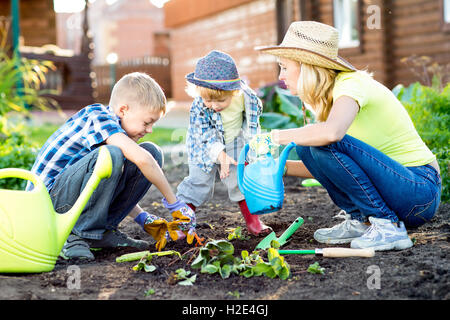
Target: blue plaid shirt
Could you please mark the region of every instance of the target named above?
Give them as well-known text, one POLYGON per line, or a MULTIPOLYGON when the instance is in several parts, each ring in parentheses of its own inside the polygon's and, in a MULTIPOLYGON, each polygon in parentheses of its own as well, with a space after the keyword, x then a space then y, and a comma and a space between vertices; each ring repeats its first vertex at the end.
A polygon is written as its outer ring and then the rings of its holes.
MULTIPOLYGON (((84 108, 70 118, 49 138, 41 149, 31 170, 42 179, 47 189, 50 191, 58 175, 62 173, 67 167, 75 163, 89 153, 104 143, 107 138, 116 133, 126 133, 121 126, 120 120, 110 107, 99 104, 93 104, 84 108)), ((29 181, 26 189, 29 190, 32 185, 29 181)))
MULTIPOLYGON (((214 143, 219 142, 225 145, 224 138, 224 131, 220 113, 208 108, 204 106, 201 96, 194 99, 190 112, 190 122, 187 134, 187 139, 188 159, 190 164, 194 164, 201 168, 204 172, 210 172, 215 164, 216 159, 211 159, 209 151, 214 143)), ((260 133, 260 128, 259 119, 262 112, 262 103, 255 92, 243 82, 241 82, 241 89, 244 93, 245 109, 245 116, 242 127, 244 139, 247 143, 254 135, 260 133)))

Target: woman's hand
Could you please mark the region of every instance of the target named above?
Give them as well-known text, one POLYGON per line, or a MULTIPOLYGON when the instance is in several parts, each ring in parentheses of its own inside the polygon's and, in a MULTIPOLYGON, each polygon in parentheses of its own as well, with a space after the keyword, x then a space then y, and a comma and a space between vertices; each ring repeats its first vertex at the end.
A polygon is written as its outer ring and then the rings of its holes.
POLYGON ((272 137, 272 133, 270 132, 268 133, 258 134, 254 136, 251 140, 249 144, 250 148, 258 155, 266 154, 279 147, 279 145, 274 142, 272 137))
POLYGON ((223 179, 229 176, 229 168, 230 164, 237 165, 237 162, 232 158, 225 153, 225 151, 223 151, 219 154, 218 159, 218 160, 220 164, 220 178, 223 179))

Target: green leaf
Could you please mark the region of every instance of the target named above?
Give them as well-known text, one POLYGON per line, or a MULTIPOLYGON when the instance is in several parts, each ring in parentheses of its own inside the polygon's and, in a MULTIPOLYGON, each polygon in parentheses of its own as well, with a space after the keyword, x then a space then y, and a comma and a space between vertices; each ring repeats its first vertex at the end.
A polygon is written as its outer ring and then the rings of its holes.
POLYGON ((297 97, 292 95, 289 90, 281 89, 283 88, 276 87, 275 89, 281 101, 280 110, 281 111, 289 115, 293 116, 297 118, 302 118, 303 116, 301 109, 300 111, 301 105, 301 100, 297 97))
POLYGON ((276 257, 280 255, 279 254, 277 250, 273 248, 269 248, 268 251, 268 260, 270 261, 276 257))
POLYGON ((220 267, 216 266, 212 264, 208 264, 201 267, 201 272, 204 273, 214 274, 214 273, 218 272, 218 271, 220 267))
POLYGON ((290 273, 290 270, 288 268, 284 267, 278 275, 281 278, 279 279, 285 280, 289 277, 290 273))
POLYGON ((263 263, 258 263, 257 265, 252 268, 252 270, 255 276, 259 276, 268 272, 272 269, 270 265, 265 262, 261 262, 263 263))
POLYGON ((176 272, 179 278, 183 279, 187 278, 187 277, 190 273, 190 271, 186 271, 185 269, 181 268, 180 268, 176 270, 176 272))
POLYGON ((264 274, 268 277, 273 279, 273 278, 277 277, 277 275, 275 271, 271 268, 264 274))
POLYGON ((204 264, 208 261, 207 260, 204 254, 202 254, 202 250, 203 252, 204 253, 208 251, 207 249, 202 248, 199 253, 198 255, 191 264, 191 267, 195 269, 201 268, 203 264, 204 264))
POLYGON ((222 268, 220 270, 220 274, 223 279, 225 279, 229 277, 231 273, 232 268, 231 265, 225 264, 227 265, 222 266, 222 268))
POLYGON ((153 265, 151 265, 145 264, 144 267, 145 272, 152 272, 156 270, 156 267, 153 265))
POLYGON ((264 128, 271 129, 283 128, 290 123, 290 118, 281 114, 277 113, 273 113, 267 112, 261 115, 260 120, 261 124, 264 128))
POLYGON ((233 245, 229 242, 224 240, 220 241, 220 240, 216 243, 220 250, 224 255, 231 255, 234 253, 234 249, 233 245))
POLYGON ((316 263, 310 265, 307 270, 307 272, 314 274, 324 274, 325 268, 321 267, 318 262, 314 262, 316 263))
POLYGON ((275 259, 270 260, 270 263, 272 267, 275 271, 278 274, 282 268, 283 268, 281 259, 278 257, 273 258, 275 259))
POLYGON ((196 275, 194 275, 190 277, 185 279, 185 280, 178 282, 179 285, 186 286, 192 286, 193 284, 196 280, 196 275))
POLYGON ((249 278, 255 275, 254 272, 254 268, 249 268, 251 269, 248 269, 241 273, 241 275, 242 275, 247 278, 249 278))
POLYGON ((150 289, 146 291, 144 295, 147 296, 152 295, 156 292, 155 291, 154 289, 150 289))
POLYGON ((281 245, 280 244, 277 240, 273 239, 275 240, 271 240, 270 245, 270 247, 276 249, 280 248, 281 245))

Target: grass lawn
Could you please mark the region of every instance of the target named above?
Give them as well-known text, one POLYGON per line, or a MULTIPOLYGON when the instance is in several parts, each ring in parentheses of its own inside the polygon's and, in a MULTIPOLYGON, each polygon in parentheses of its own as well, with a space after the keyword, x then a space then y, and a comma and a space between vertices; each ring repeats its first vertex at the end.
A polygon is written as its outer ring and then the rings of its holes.
POLYGON ((150 134, 148 134, 138 141, 139 142, 151 141, 160 146, 179 144, 184 143, 185 141, 187 129, 185 128, 176 128, 178 129, 156 127, 158 128, 153 128, 153 132, 150 134))
POLYGON ((43 145, 46 141, 59 127, 59 125, 49 124, 44 124, 46 125, 38 126, 30 126, 29 129, 30 129, 29 133, 30 139, 31 137, 32 142, 39 146, 43 146, 43 145))
MULTIPOLYGON (((158 127, 153 129, 153 132, 140 139, 139 142, 150 141, 160 146, 184 143, 187 129, 185 128, 171 129, 173 128, 162 128, 158 127)), ((47 124, 39 126, 30 126, 30 137, 34 143, 35 143, 39 146, 43 146, 46 141, 59 127, 59 125, 51 124, 47 124)))

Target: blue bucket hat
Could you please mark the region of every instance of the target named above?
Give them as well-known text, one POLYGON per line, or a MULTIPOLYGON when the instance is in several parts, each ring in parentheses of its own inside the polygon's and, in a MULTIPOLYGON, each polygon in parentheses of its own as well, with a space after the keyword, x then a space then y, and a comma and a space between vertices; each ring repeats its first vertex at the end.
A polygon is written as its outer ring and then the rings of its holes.
POLYGON ((241 80, 234 61, 228 54, 215 50, 213 50, 198 61, 194 72, 187 75, 186 80, 198 86, 205 87, 210 89, 227 91, 238 90, 241 88, 241 80))

